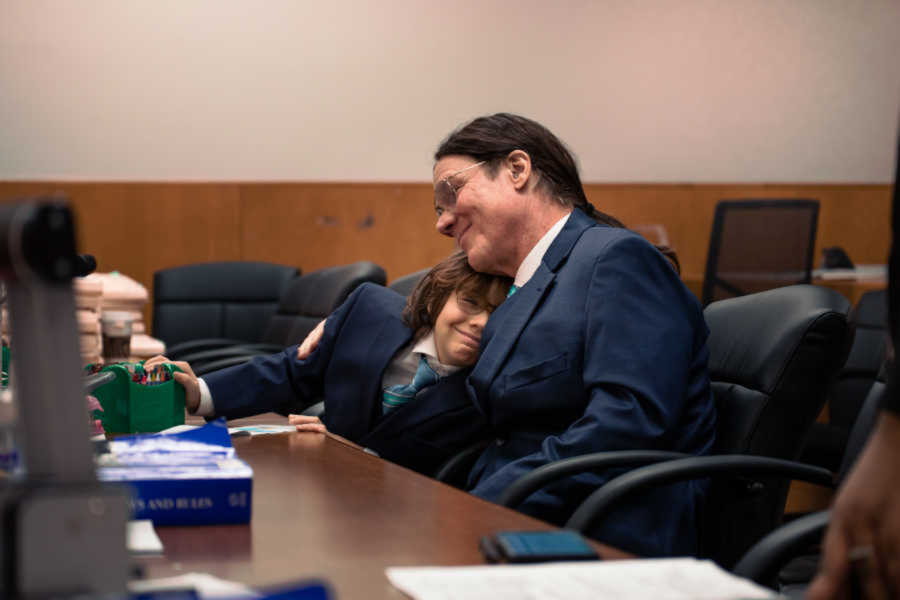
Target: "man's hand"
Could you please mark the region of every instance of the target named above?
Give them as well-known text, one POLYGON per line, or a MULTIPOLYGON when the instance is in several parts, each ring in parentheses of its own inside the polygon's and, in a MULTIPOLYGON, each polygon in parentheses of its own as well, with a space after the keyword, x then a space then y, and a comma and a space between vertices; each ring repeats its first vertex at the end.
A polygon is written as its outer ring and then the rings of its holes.
POLYGON ((297 355, 298 360, 304 360, 310 356, 313 351, 317 348, 324 332, 325 321, 323 318, 307 336, 298 348, 297 355))
POLYGON ((314 416, 299 415, 295 414, 288 415, 289 423, 296 426, 296 430, 302 432, 310 432, 325 433, 327 432, 326 428, 319 418, 314 416))
POLYGON ((197 377, 188 363, 184 361, 171 361, 166 357, 161 355, 157 355, 145 361, 144 366, 145 371, 150 372, 156 369, 159 365, 166 364, 171 364, 176 366, 183 372, 175 371, 173 375, 175 380, 184 387, 185 393, 185 404, 187 409, 190 414, 196 414, 200 404, 200 385, 197 377))
POLYGON ((895 461, 900 455, 900 416, 885 412, 880 417, 877 426, 860 457, 841 487, 835 501, 828 530, 825 539, 819 573, 809 588, 807 600, 821 600, 851 597, 851 580, 855 574, 858 579, 863 598, 872 599, 900 598, 900 485, 895 461))

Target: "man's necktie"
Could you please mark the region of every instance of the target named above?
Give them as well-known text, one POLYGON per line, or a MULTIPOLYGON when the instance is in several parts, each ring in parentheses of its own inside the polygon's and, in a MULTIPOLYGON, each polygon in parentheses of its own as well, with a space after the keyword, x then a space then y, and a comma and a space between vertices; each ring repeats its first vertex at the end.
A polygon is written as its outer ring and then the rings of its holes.
POLYGON ((383 413, 387 413, 413 399, 418 392, 425 387, 435 384, 439 379, 438 374, 429 366, 425 355, 422 353, 418 367, 411 383, 404 385, 394 385, 390 386, 383 391, 383 413))
POLYGON ((508 291, 507 298, 511 297, 518 289, 518 288, 515 284, 511 285, 508 291))

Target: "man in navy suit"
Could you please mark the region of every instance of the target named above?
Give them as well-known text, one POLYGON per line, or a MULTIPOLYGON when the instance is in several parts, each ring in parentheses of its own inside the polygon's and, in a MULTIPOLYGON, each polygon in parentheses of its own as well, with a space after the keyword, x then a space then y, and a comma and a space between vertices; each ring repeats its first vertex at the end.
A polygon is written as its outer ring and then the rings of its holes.
MULTIPOLYGON (((672 265, 657 248, 592 207, 586 198, 573 157, 556 136, 536 122, 515 115, 499 114, 476 119, 446 137, 436 152, 433 172, 438 232, 455 238, 474 270, 513 277, 515 293, 493 313, 481 337, 482 355, 466 382, 470 396, 487 421, 496 440, 479 458, 468 478, 471 493, 494 501, 513 480, 550 461, 599 451, 649 449, 708 454, 714 442, 715 412, 707 371, 707 330, 697 299, 686 289, 672 265)), ((695 513, 705 491, 702 482, 677 484, 636 498, 591 533, 595 538, 645 556, 695 553, 697 538, 695 513)), ((619 472, 614 471, 573 476, 545 488, 529 497, 518 509, 560 524, 590 492, 619 472)))
MULTIPOLYGON (((430 475, 447 459, 476 440, 486 437, 486 422, 465 394, 465 379, 477 357, 481 332, 490 312, 505 299, 510 280, 473 272, 462 253, 457 253, 435 266, 420 282, 407 299, 392 290, 372 284, 361 284, 327 320, 318 350, 305 360, 297 360, 297 345, 275 355, 262 357, 197 378, 186 362, 174 362, 184 371, 174 376, 185 388, 189 413, 233 419, 272 411, 286 413, 324 398, 326 407, 323 421, 328 430, 368 448, 384 458, 430 475), (420 369, 433 374, 433 383, 409 394, 409 400, 386 397, 386 391, 411 381, 420 369)), ((148 370, 169 359, 159 356, 144 363, 148 370)), ((323 426, 304 422, 298 429, 319 430, 323 426)))

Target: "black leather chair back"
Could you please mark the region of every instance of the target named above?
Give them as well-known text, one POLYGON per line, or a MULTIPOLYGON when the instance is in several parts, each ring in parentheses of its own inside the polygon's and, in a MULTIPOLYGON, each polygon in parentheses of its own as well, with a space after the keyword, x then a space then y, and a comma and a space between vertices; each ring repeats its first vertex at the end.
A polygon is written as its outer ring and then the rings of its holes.
POLYGON ((837 474, 837 482, 839 483, 845 480, 854 465, 861 454, 864 447, 874 429, 881 411, 884 396, 887 391, 887 384, 882 381, 875 381, 872 385, 869 392, 864 399, 863 404, 851 429, 843 458, 837 474))
MULTIPOLYGON (((773 531, 751 547, 734 568, 734 573, 775 589, 792 598, 799 597, 816 573, 821 559, 818 552, 829 518, 829 511, 819 511, 797 518, 773 531)), ((872 384, 850 433, 840 470, 834 478, 834 484, 839 485, 846 479, 875 427, 888 386, 880 379, 872 384)))
POLYGON ((409 296, 409 295, 418 283, 430 270, 430 268, 426 268, 401 277, 393 281, 388 287, 405 296, 409 296))
POLYGON ((265 328, 262 341, 284 347, 301 342, 316 325, 342 303, 356 287, 365 282, 370 282, 380 285, 386 284, 386 274, 383 268, 369 261, 361 261, 350 264, 330 267, 305 274, 291 282, 279 302, 276 314, 271 318, 265 328))
POLYGON ((192 264, 160 270, 153 274, 153 323, 152 334, 170 346, 190 340, 205 338, 224 338, 252 342, 260 341, 267 322, 275 313, 279 300, 288 283, 302 272, 299 268, 266 262, 231 261, 192 264))
MULTIPOLYGON (((847 358, 852 338, 847 318, 851 305, 842 295, 825 287, 808 285, 795 285, 709 304, 703 313, 710 329, 709 347, 710 353, 709 370, 718 412, 716 454, 748 454, 794 460, 799 453, 806 433, 823 407, 828 386, 847 358)), ((712 482, 702 521, 701 540, 703 555, 715 557, 722 564, 730 565, 754 542, 777 525, 783 513, 788 484, 785 480, 732 480, 712 482)))
POLYGON ((817 224, 819 204, 815 199, 747 199, 721 201, 716 206, 708 253, 702 292, 702 304, 705 306, 714 301, 798 283, 810 283, 817 224))
POLYGON ((875 381, 886 356, 888 335, 887 290, 878 290, 865 293, 851 312, 850 321, 855 330, 855 337, 847 362, 839 374, 829 396, 829 406, 830 422, 848 430, 852 427, 872 385, 875 381))
POLYGON ((847 361, 837 376, 827 395, 829 419, 827 423, 814 423, 807 437, 806 444, 799 460, 835 471, 839 470, 851 430, 885 359, 887 347, 887 290, 878 290, 865 293, 850 313, 850 322, 855 332, 854 340, 847 361))

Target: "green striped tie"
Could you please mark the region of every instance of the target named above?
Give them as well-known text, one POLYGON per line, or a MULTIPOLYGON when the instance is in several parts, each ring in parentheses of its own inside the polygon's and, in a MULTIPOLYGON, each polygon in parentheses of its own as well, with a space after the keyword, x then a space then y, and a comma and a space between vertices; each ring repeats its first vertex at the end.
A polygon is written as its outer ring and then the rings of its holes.
POLYGON ((383 413, 385 414, 405 404, 415 397, 418 391, 430 385, 434 384, 439 380, 439 376, 428 364, 425 354, 421 354, 420 361, 418 367, 411 383, 403 385, 396 385, 390 386, 383 391, 383 413))
POLYGON ((519 288, 515 285, 513 285, 515 284, 511 285, 508 291, 507 298, 511 297, 519 288))

